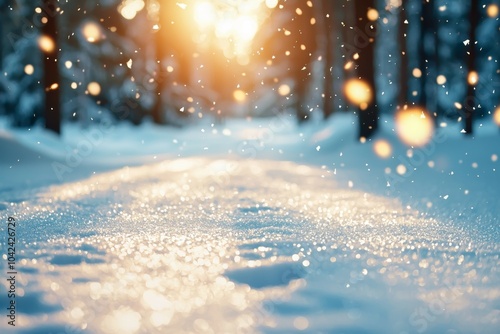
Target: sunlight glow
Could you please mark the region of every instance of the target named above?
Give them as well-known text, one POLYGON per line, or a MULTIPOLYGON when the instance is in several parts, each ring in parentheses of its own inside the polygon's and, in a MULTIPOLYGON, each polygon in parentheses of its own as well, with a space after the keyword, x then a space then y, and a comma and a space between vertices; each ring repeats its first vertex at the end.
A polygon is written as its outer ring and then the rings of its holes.
POLYGON ((228 58, 236 58, 241 65, 249 63, 249 58, 251 43, 257 32, 260 24, 266 17, 265 12, 263 7, 264 1, 237 1, 229 2, 221 0, 198 0, 193 2, 194 20, 202 37, 199 43, 208 43, 223 50, 224 55, 228 58))
POLYGON ((199 2, 195 4, 194 11, 194 18, 196 22, 201 28, 208 27, 214 24, 216 20, 216 12, 214 7, 212 3, 207 1, 202 1, 204 2, 199 2))
POLYGON ((361 107, 361 109, 365 109, 372 100, 373 97, 372 90, 369 84, 362 80, 358 79, 350 79, 345 83, 344 90, 347 99, 352 103, 361 107))
POLYGON ((258 24, 255 18, 251 16, 247 15, 243 15, 238 19, 238 23, 236 27, 235 33, 235 37, 239 40, 247 41, 251 41, 255 35, 258 29, 258 24))
POLYGON ((411 109, 401 110, 396 114, 396 129, 398 137, 406 144, 411 146, 418 147, 426 145, 431 139, 434 133, 434 123, 433 121, 427 112, 420 108, 409 108, 411 109))

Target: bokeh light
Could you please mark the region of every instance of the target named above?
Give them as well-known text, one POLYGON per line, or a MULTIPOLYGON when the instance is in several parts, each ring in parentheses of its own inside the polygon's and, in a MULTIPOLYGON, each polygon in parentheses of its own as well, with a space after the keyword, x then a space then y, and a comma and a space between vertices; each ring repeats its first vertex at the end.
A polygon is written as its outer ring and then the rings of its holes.
POLYGON ((486 10, 487 14, 490 18, 494 18, 498 17, 499 13, 499 9, 498 5, 494 4, 489 4, 491 5, 488 5, 486 10))
POLYGON ((479 76, 477 72, 476 71, 472 71, 468 73, 468 78, 467 80, 469 85, 475 85, 477 84, 479 80, 479 76))
POLYGON ((290 94, 291 93, 291 89, 289 85, 285 84, 283 84, 279 86, 278 91, 279 95, 284 96, 286 96, 290 94))
POLYGON ((55 48, 55 44, 54 40, 50 37, 45 35, 43 35, 39 37, 38 42, 39 48, 45 53, 50 53, 54 52, 55 48))
POLYGON ((145 6, 145 2, 142 0, 123 0, 118 9, 119 12, 125 19, 130 20, 134 19, 139 11, 141 11, 145 6))
POLYGON ((427 112, 420 108, 411 108, 409 109, 399 111, 396 115, 396 129, 398 137, 407 145, 418 147, 426 145, 431 139, 434 133, 434 122, 427 112))
POLYGON ((278 0, 266 0, 265 3, 268 8, 271 9, 275 8, 278 4, 278 0))
POLYGON ((392 156, 392 147, 390 143, 386 140, 380 140, 376 141, 373 146, 373 151, 374 149, 375 154, 381 158, 386 159, 392 156))
POLYGON ((101 87, 99 83, 95 82, 90 82, 87 86, 87 90, 90 95, 96 96, 100 94, 101 92, 101 87))
POLYGON ((27 64, 24 68, 24 70, 25 74, 30 75, 32 75, 34 72, 34 66, 30 64, 27 64))
POLYGON ((436 79, 437 84, 442 85, 444 85, 447 81, 447 80, 446 76, 442 75, 438 75, 436 79))
POLYGON ((212 3, 207 1, 202 1, 204 2, 199 2, 195 4, 194 11, 194 18, 197 24, 202 28, 210 26, 216 21, 216 12, 214 7, 212 3))
POLYGON ((233 98, 234 98, 236 102, 241 103, 245 102, 247 98, 247 94, 242 90, 238 89, 233 92, 233 98))
POLYGON ((240 40, 247 41, 251 41, 255 35, 259 27, 255 17, 247 15, 242 15, 238 20, 238 24, 236 25, 235 36, 240 42, 240 40))
POLYGON ((412 75, 416 78, 420 78, 422 75, 422 71, 418 68, 414 68, 412 72, 412 75))
POLYGON ((379 18, 379 14, 377 10, 372 8, 370 8, 367 13, 367 18, 371 21, 375 21, 379 18))
POLYGON ((369 84, 362 80, 358 79, 350 79, 345 83, 344 88, 344 92, 347 99, 352 103, 361 107, 361 109, 366 109, 368 103, 370 103, 373 97, 372 89, 369 84))
POLYGON ((88 42, 93 43, 99 41, 102 37, 102 33, 101 28, 97 23, 93 22, 88 22, 84 26, 83 25, 82 32, 85 38, 88 42))
POLYGON ((396 170, 397 174, 402 175, 406 174, 407 170, 406 166, 402 164, 401 164, 397 166, 396 170))
POLYGON ((296 318, 295 318, 293 322, 294 327, 299 330, 302 331, 306 330, 309 326, 309 322, 307 318, 305 317, 300 316, 296 318))
POLYGON ((500 126, 500 106, 495 110, 493 118, 495 123, 499 126, 500 126))

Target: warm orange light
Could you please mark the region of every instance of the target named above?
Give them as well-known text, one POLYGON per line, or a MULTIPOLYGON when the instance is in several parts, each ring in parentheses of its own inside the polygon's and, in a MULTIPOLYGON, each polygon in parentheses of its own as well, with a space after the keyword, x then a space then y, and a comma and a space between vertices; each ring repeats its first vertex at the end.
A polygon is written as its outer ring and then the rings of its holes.
POLYGON ((495 4, 491 4, 487 6, 487 11, 486 9, 487 15, 491 18, 496 18, 499 14, 499 7, 495 4))
POLYGON ((388 141, 386 140, 378 140, 374 143, 373 147, 375 154, 381 158, 385 159, 389 158, 392 154, 392 147, 388 141))
POLYGON ((89 22, 84 25, 82 32, 85 38, 88 42, 93 43, 98 41, 101 39, 102 35, 101 27, 96 23, 94 22, 89 22))
POLYGON ((493 118, 495 123, 499 126, 500 126, 500 106, 499 106, 494 113, 494 114, 493 118))
POLYGON ((400 110, 396 115, 396 129, 398 137, 407 145, 418 147, 426 145, 432 138, 434 131, 434 123, 428 113, 422 109, 418 108, 412 108, 405 110, 400 110))
MULTIPOLYGON (((372 90, 369 84, 362 80, 358 79, 349 79, 345 84, 344 88, 344 92, 347 98, 350 102, 359 106, 364 106, 371 102, 373 95, 372 90)), ((366 109, 365 107, 361 109, 366 109)))
POLYGON ((39 37, 38 42, 39 48, 45 53, 52 53, 55 49, 55 44, 54 40, 50 37, 45 35, 43 35, 39 37))
POLYGON ((471 71, 470 73, 469 71, 467 82, 468 80, 469 85, 471 85, 473 86, 477 84, 479 80, 479 76, 477 72, 475 71, 471 71))

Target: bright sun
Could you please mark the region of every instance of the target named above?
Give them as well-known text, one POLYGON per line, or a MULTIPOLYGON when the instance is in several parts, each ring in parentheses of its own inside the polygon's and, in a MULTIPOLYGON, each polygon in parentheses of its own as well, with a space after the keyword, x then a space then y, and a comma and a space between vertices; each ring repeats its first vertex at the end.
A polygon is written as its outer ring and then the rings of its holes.
MULTIPOLYGON (((269 10, 277 6, 278 0, 177 0, 176 5, 181 9, 187 11, 195 23, 200 34, 195 38, 200 47, 207 47, 216 46, 223 50, 224 54, 227 58, 234 58, 242 65, 248 61, 251 43, 259 29, 261 23, 265 20, 269 10)), ((131 20, 135 18, 138 12, 146 8, 148 13, 161 10, 161 6, 162 0, 152 0, 148 2, 144 0, 122 0, 118 10, 125 19, 131 20)))
POLYGON ((194 9, 194 19, 201 32, 211 31, 211 34, 215 40, 211 41, 216 43, 224 50, 224 54, 229 58, 235 57, 240 63, 244 63, 248 58, 247 56, 249 51, 250 45, 258 30, 261 22, 266 18, 263 14, 263 0, 232 1, 224 0, 198 0, 193 3, 194 9))

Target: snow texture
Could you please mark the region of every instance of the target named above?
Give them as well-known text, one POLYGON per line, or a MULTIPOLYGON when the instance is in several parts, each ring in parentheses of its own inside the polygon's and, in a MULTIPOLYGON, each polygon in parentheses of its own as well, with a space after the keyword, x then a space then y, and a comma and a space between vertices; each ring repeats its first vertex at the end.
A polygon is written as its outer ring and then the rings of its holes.
MULTIPOLYGON (((25 136, 10 130, 1 133, 2 170, 0 210, 4 222, 9 215, 17 219, 18 297, 19 326, 15 332, 3 320, 0 324, 2 333, 378 333, 495 333, 500 322, 498 195, 500 182, 494 157, 499 147, 481 145, 497 138, 491 130, 474 139, 463 139, 453 127, 442 130, 448 135, 424 160, 437 162, 433 168, 423 163, 411 175, 388 178, 385 168, 395 170, 409 149, 398 142, 388 121, 380 135, 393 144, 393 158, 384 161, 373 154, 371 142, 363 144, 345 139, 355 122, 352 116, 338 116, 325 125, 311 125, 299 134, 291 124, 276 119, 258 124, 233 120, 223 128, 160 131, 150 124, 137 129, 120 126, 108 131, 83 161, 60 179, 54 174, 53 162, 65 163, 65 157, 50 147, 78 147, 87 136, 74 129, 60 141, 40 132, 25 136), (142 140, 149 144, 127 156, 109 156, 142 140), (21 181, 17 173, 34 178, 28 182, 21 181), (121 144, 115 138, 127 138, 121 144)), ((0 287, 0 305, 6 305, 6 281, 0 287)), ((0 261, 0 272, 6 272, 6 260, 0 261)))

